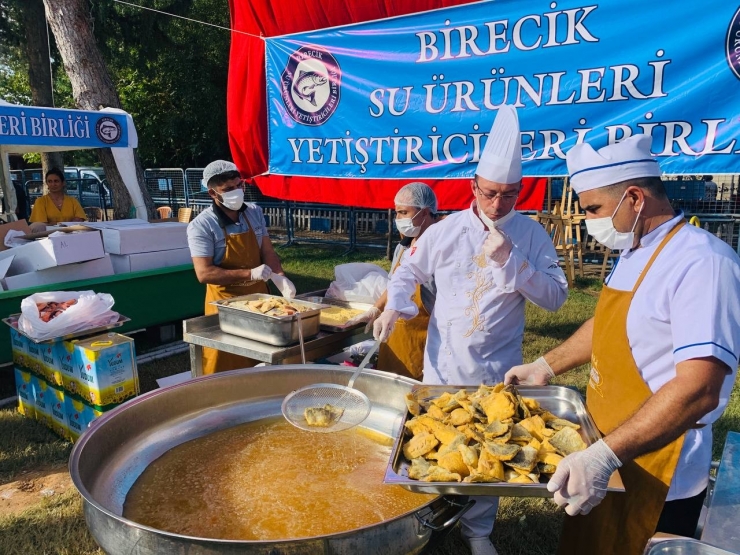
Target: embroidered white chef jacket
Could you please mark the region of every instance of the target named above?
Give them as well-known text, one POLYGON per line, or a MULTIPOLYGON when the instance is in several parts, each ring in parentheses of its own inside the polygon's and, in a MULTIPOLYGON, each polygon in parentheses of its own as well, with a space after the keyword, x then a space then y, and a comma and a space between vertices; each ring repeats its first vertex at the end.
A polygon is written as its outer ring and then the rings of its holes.
POLYGON ((473 385, 501 382, 506 371, 522 362, 521 344, 523 335, 525 299, 548 310, 557 310, 567 298, 567 283, 558 261, 551 239, 539 223, 515 212, 498 227, 512 240, 514 246, 507 262, 501 267, 485 257, 481 250, 489 231, 474 212, 472 207, 454 214, 428 228, 392 275, 387 289, 388 297, 386 308, 401 312, 403 318, 412 318, 418 311, 412 299, 416 285, 434 278, 437 288, 436 302, 430 318, 424 361, 424 382, 432 384, 473 385))
MULTIPOLYGON (((655 392, 676 376, 675 364, 691 359, 712 356, 727 364, 729 369, 722 387, 719 407, 698 422, 706 427, 687 431, 680 459, 666 500, 689 498, 698 494, 707 486, 712 450, 712 423, 720 416, 727 404, 735 378, 740 350, 740 258, 731 247, 710 233, 687 224, 671 240, 659 255, 634 296, 627 316, 627 335, 636 365, 651 391, 655 392)), ((682 213, 641 238, 639 249, 623 251, 614 269, 605 281, 608 286, 620 290, 631 290, 648 261, 664 237, 684 217, 682 213)))

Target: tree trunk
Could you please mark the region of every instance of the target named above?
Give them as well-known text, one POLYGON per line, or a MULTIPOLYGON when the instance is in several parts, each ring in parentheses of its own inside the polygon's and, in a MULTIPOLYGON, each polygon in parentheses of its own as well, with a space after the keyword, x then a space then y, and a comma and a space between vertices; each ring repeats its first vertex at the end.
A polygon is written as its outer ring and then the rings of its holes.
MULTIPOLYGON (((72 86, 73 95, 79 108, 87 110, 98 110, 103 107, 121 108, 120 101, 93 34, 91 20, 86 0, 44 0, 47 17, 72 86)), ((101 149, 100 159, 115 198, 115 215, 117 219, 128 218, 132 204, 131 199, 118 171, 109 149, 101 149)), ((149 218, 154 218, 154 205, 145 186, 137 153, 134 152, 140 189, 146 205, 149 218)))
MULTIPOLYGON (((25 35, 25 49, 29 66, 29 85, 31 90, 33 105, 54 107, 52 88, 52 80, 46 31, 46 20, 44 10, 43 0, 23 0, 19 4, 25 35)), ((63 170, 64 165, 62 152, 41 153, 43 174, 53 167, 57 167, 63 170)), ((44 182, 44 193, 48 192, 44 182)))

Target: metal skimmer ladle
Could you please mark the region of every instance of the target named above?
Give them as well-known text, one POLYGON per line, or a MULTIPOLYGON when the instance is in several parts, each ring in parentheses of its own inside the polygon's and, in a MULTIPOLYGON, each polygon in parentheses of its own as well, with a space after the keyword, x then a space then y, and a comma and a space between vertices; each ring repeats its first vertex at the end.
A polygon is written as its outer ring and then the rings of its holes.
POLYGON ((371 407, 370 401, 366 395, 353 387, 354 382, 364 369, 381 343, 376 341, 366 355, 346 386, 336 384, 324 383, 312 384, 294 391, 285 397, 281 406, 283 415, 290 423, 299 428, 307 431, 325 433, 342 431, 355 426, 364 421, 370 413, 371 407), (322 408, 329 404, 335 409, 342 411, 341 415, 327 426, 310 426, 304 415, 307 408, 322 408))

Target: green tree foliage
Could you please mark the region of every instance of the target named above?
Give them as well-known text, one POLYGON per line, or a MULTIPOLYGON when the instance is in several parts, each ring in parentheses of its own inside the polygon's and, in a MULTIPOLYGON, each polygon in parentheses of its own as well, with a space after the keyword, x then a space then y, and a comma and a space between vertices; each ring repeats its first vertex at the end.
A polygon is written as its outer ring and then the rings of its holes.
MULTIPOLYGON (((227 31, 106 0, 94 0, 90 5, 97 41, 115 84, 124 109, 131 113, 139 135, 139 154, 145 167, 202 167, 216 157, 229 157, 226 121, 226 89, 230 35, 227 31)), ((0 98, 17 103, 30 103, 27 61, 20 46, 23 34, 18 24, 17 5, 24 0, 0 0, 0 98)), ((228 0, 131 0, 132 3, 225 27, 230 25, 228 0)), ((55 101, 57 107, 74 107, 70 84, 63 69, 51 36, 55 101)), ((65 154, 65 164, 85 165, 96 159, 93 152, 86 151, 65 154)))

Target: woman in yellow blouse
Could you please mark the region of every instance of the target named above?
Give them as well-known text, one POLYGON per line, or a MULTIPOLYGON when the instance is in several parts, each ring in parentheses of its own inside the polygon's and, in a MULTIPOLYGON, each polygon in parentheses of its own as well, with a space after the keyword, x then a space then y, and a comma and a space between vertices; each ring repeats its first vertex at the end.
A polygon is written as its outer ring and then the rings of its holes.
POLYGON ((53 225, 63 222, 73 222, 86 221, 86 215, 78 200, 65 194, 65 175, 59 168, 52 168, 46 174, 45 178, 49 193, 37 199, 32 209, 29 220, 33 231, 44 226, 40 224, 53 225))

